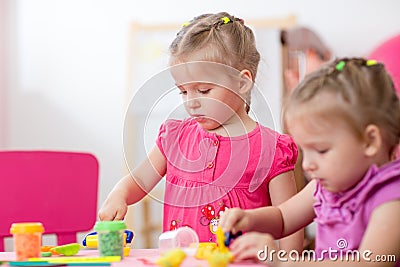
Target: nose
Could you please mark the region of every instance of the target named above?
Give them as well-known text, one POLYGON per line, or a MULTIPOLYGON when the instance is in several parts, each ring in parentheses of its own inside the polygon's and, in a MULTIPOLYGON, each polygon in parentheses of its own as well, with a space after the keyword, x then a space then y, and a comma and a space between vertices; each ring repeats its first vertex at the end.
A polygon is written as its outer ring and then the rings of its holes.
POLYGON ((305 172, 309 173, 313 172, 317 170, 317 166, 315 162, 310 158, 305 156, 303 156, 302 167, 305 172))
POLYGON ((193 109, 200 107, 200 100, 196 94, 190 93, 188 92, 186 99, 186 104, 188 108, 193 109))

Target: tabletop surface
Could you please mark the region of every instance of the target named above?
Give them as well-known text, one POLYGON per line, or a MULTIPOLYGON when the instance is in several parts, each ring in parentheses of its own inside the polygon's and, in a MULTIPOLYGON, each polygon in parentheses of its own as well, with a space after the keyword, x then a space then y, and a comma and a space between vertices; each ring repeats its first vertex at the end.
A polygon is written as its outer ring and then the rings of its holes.
MULTIPOLYGON (((130 266, 140 267, 159 266, 154 263, 160 256, 158 249, 131 249, 129 256, 125 257, 119 262, 115 262, 110 265, 112 266, 119 267, 130 266)), ((181 267, 207 267, 210 265, 204 260, 199 260, 193 257, 187 256, 180 266, 181 267)), ((0 262, 15 261, 15 252, 0 252, 0 262)), ((98 257, 98 250, 86 250, 82 249, 76 256, 89 257, 98 257)), ((228 266, 244 267, 248 267, 265 266, 267 265, 258 264, 251 262, 243 262, 239 263, 233 263, 228 266)), ((3 264, 2 267, 10 266, 7 264, 3 264)))

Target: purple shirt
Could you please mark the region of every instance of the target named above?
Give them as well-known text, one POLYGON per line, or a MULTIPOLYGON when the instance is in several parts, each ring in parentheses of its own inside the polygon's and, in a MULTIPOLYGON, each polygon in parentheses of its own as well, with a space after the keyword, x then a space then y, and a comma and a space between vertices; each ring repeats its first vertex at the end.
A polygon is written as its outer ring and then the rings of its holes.
POLYGON ((205 131, 195 120, 187 119, 182 121, 178 120, 168 120, 161 126, 156 144, 167 159, 166 188, 165 193, 163 230, 165 231, 182 226, 191 226, 198 234, 201 242, 214 241, 217 224, 221 214, 226 208, 237 207, 248 209, 271 205, 268 188, 268 184, 272 178, 282 173, 293 170, 297 159, 297 148, 291 137, 287 135, 282 135, 268 128, 259 125, 252 131, 242 136, 230 137, 224 137, 205 131))
MULTIPOLYGON (((353 188, 343 193, 333 193, 325 190, 318 182, 314 196, 316 200, 314 207, 316 215, 316 222, 317 226, 315 251, 318 256, 326 258, 329 256, 325 250, 336 250, 340 253, 350 250, 357 250, 361 242, 369 222, 372 213, 376 207, 386 202, 400 199, 400 160, 386 164, 380 168, 375 165, 371 166, 362 180, 353 188)), ((372 254, 369 258, 374 259, 375 255, 372 254)), ((399 261, 396 266, 400 266, 399 261)))

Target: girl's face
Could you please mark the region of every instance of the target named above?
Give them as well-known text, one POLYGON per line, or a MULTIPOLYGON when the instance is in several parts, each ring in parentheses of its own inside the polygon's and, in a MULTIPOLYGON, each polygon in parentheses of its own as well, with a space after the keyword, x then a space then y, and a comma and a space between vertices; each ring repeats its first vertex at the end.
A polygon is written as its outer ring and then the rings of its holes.
POLYGON ((250 88, 247 84, 251 81, 247 75, 228 66, 212 62, 193 61, 176 65, 171 67, 171 73, 176 84, 180 91, 186 110, 190 116, 198 122, 200 126, 206 130, 214 130, 221 126, 231 124, 242 126, 243 124, 241 120, 246 113, 244 100, 240 94, 244 92, 245 88, 250 88))
POLYGON ((213 130, 223 125, 240 121, 240 115, 238 115, 244 111, 244 102, 238 94, 227 88, 210 83, 192 83, 178 86, 186 109, 191 118, 195 119, 202 128, 206 130, 213 130))
POLYGON ((303 154, 303 158, 302 167, 308 178, 317 179, 320 184, 327 190, 333 192, 343 192, 352 188, 363 178, 371 163, 367 158, 365 154, 366 144, 359 138, 345 121, 339 118, 321 118, 306 112, 308 114, 306 119, 299 117, 303 115, 288 117, 287 123, 289 132, 293 137, 297 144, 301 147, 303 154))

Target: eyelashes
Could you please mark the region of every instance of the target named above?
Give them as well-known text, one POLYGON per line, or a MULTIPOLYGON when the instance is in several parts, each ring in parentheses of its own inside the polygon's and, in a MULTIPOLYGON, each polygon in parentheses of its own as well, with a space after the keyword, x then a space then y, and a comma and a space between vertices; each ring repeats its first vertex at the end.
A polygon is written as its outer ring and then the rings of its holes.
MULTIPOLYGON (((212 89, 203 89, 201 90, 197 90, 197 92, 204 95, 208 94, 211 90, 212 89)), ((187 95, 187 91, 181 90, 180 90, 179 94, 182 95, 187 95)))
POLYGON ((206 89, 204 90, 199 90, 199 93, 203 94, 207 94, 212 90, 210 89, 206 89))
POLYGON ((319 150, 318 153, 321 154, 325 154, 328 150, 319 150))

